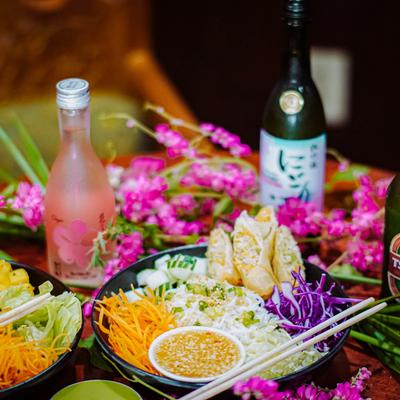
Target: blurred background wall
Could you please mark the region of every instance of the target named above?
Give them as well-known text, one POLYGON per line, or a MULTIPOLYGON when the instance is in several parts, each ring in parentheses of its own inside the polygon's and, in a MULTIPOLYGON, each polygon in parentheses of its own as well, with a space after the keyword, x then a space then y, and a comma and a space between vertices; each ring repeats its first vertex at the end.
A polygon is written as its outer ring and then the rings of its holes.
MULTIPOLYGON (((254 147, 258 146, 258 131, 265 102, 279 73, 280 63, 282 25, 280 19, 280 0, 228 1, 154 1, 153 6, 156 51, 164 67, 200 120, 214 121, 241 135, 254 147)), ((318 74, 317 85, 329 91, 322 94, 329 116, 329 146, 335 147, 354 160, 388 168, 400 170, 400 163, 397 147, 400 143, 400 129, 397 123, 400 113, 398 96, 400 87, 399 80, 400 59, 399 54, 400 25, 399 21, 400 5, 399 0, 387 0, 379 2, 372 0, 315 0, 313 20, 311 26, 311 44, 315 50, 313 56, 314 75, 318 74)))
MULTIPOLYGON (((280 17, 281 0, 206 0, 200 1, 166 0, 1 0, 0 5, 0 123, 12 136, 15 111, 26 124, 44 150, 50 163, 57 149, 58 134, 54 98, 54 85, 58 80, 71 76, 79 76, 90 80, 93 96, 94 140, 96 149, 104 158, 109 152, 107 143, 112 140, 119 153, 143 149, 142 144, 120 124, 109 125, 99 122, 99 114, 115 111, 133 112, 138 118, 143 118, 140 105, 147 99, 163 105, 173 113, 203 121, 213 121, 242 136, 256 150, 258 146, 259 128, 264 105, 280 70, 283 26, 280 17)), ((400 4, 398 0, 375 1, 371 0, 314 0, 314 14, 310 32, 313 72, 324 101, 329 123, 329 145, 338 149, 353 160, 398 170, 400 161, 397 155, 398 131, 397 123, 399 83, 398 72, 400 64, 398 55, 400 30, 398 19, 400 4)), ((0 147, 0 162, 10 162, 0 147)))

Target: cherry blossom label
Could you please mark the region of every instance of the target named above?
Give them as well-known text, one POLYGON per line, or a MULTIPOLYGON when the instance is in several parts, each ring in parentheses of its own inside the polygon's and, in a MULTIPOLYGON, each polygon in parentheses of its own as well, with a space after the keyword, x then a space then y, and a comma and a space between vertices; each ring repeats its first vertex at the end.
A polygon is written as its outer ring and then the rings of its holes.
POLYGON ((311 139, 299 140, 290 140, 278 138, 262 129, 260 143, 260 180, 261 200, 262 204, 277 206, 285 202, 287 198, 294 197, 309 202, 313 202, 317 209, 321 210, 323 205, 323 195, 325 168, 326 138, 325 133, 319 136, 311 139))
POLYGON ((388 277, 388 281, 390 292, 394 295, 398 295, 400 292, 400 234, 397 234, 392 240, 390 244, 389 253, 388 277))
POLYGON ((63 263, 76 266, 81 269, 86 269, 90 266, 91 253, 91 249, 93 245, 93 240, 98 232, 94 229, 87 226, 86 223, 80 220, 73 220, 69 225, 60 225, 55 228, 53 232, 53 240, 57 248, 59 258, 63 263))

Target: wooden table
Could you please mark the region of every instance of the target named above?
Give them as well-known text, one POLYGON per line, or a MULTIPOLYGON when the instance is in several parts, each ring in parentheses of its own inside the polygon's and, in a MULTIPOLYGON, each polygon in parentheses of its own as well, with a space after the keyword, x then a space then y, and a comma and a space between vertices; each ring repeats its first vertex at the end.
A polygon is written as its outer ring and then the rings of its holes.
MULTIPOLYGON (((395 400, 400 399, 400 379, 376 359, 371 352, 350 338, 342 350, 335 358, 326 369, 317 372, 314 381, 318 384, 323 386, 334 387, 338 382, 346 380, 360 367, 365 366, 369 368, 373 374, 370 380, 366 395, 375 400, 395 400)), ((86 379, 114 379, 123 380, 111 374, 91 366, 87 350, 78 349, 71 365, 49 381, 39 385, 28 392, 9 397, 11 399, 24 399, 47 400, 55 393, 63 387, 74 382, 86 379)), ((43 243, 28 241, 29 240, 2 237, 0 241, 0 248, 10 254, 18 261, 39 267, 43 269, 47 269, 45 247, 43 243)), ((348 287, 348 294, 356 297, 379 296, 379 288, 362 285, 348 287)), ((135 389, 147 400, 156 400, 161 398, 146 390, 142 386, 134 385, 135 389)), ((326 201, 328 206, 340 204, 340 197, 336 192, 333 196, 328 196, 326 201)), ((370 174, 374 178, 389 176, 389 172, 373 169, 370 174)), ((84 336, 88 336, 91 332, 89 321, 85 321, 84 336)), ((336 167, 333 163, 328 163, 328 177, 336 167)), ((123 159, 120 164, 127 165, 128 159, 123 159)), ((257 158, 253 158, 254 163, 257 164, 257 158)))

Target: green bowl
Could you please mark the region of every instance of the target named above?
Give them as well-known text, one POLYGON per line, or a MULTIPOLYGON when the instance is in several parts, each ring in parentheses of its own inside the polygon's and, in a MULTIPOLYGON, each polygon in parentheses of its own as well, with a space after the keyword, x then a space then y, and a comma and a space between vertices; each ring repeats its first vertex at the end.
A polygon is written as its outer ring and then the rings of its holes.
POLYGON ((82 399, 89 400, 97 400, 101 399, 114 400, 142 400, 142 397, 134 390, 128 386, 118 382, 107 380, 87 380, 70 385, 57 392, 50 400, 78 400, 82 399))

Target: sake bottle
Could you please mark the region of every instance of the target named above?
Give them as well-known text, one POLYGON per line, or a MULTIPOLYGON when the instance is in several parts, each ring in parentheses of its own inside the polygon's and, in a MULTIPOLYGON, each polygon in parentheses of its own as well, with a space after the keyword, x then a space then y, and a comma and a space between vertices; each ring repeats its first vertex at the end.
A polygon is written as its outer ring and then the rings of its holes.
POLYGON ((385 206, 385 217, 384 240, 384 254, 382 280, 382 297, 400 294, 400 175, 397 175, 391 183, 388 189, 385 206))
POLYGON ((59 128, 61 135, 61 144, 58 155, 52 167, 46 189, 45 202, 45 223, 48 259, 48 265, 51 273, 69 285, 80 287, 98 287, 102 282, 103 272, 101 268, 92 266, 91 261, 93 241, 99 231, 103 231, 115 215, 115 201, 113 192, 108 182, 105 170, 91 145, 90 136, 89 85, 85 80, 73 78, 62 80, 56 85, 58 110, 59 128))
POLYGON ((276 206, 281 205, 288 197, 294 197, 313 202, 318 209, 322 209, 323 203, 326 145, 326 125, 323 107, 320 96, 311 76, 309 49, 307 34, 307 28, 310 18, 310 2, 306 0, 285 0, 283 14, 286 36, 281 74, 270 95, 264 112, 260 137, 260 180, 261 202, 265 205, 270 204, 276 206))

